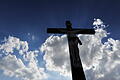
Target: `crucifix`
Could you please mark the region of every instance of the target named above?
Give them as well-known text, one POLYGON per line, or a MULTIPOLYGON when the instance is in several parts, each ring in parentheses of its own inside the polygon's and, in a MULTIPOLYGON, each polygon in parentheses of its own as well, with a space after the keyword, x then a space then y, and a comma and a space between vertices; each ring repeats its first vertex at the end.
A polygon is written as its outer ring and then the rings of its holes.
POLYGON ((70 58, 71 68, 72 76, 72 80, 86 80, 82 65, 82 63, 79 55, 79 51, 78 44, 82 45, 82 43, 78 37, 77 38, 76 34, 95 34, 95 30, 93 29, 76 29, 72 28, 72 25, 70 21, 66 21, 66 28, 49 28, 47 29, 47 33, 54 33, 63 34, 67 34, 69 48, 70 58))

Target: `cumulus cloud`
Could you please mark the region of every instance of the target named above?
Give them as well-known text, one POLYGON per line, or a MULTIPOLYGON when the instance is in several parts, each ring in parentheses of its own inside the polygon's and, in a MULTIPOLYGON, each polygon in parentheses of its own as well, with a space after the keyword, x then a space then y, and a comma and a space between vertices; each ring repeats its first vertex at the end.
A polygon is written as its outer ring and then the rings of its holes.
POLYGON ((70 68, 69 64, 70 64, 69 58, 68 55, 69 57, 68 51, 67 40, 66 35, 60 37, 58 36, 50 36, 42 46, 41 49, 42 53, 44 51, 45 52, 44 59, 46 62, 46 67, 47 69, 53 71, 57 71, 61 73, 59 74, 66 76, 70 76, 70 68))
POLYGON ((15 37, 9 36, 7 40, 6 37, 4 41, 5 43, 1 45, 0 46, 0 50, 2 50, 4 54, 5 52, 6 54, 6 55, 10 53, 13 53, 15 48, 17 50, 22 54, 23 54, 23 53, 28 51, 29 48, 28 45, 27 41, 20 41, 20 39, 15 37))
MULTIPOLYGON (((109 39, 105 42, 102 42, 102 39, 106 37, 107 37, 108 34, 106 30, 104 30, 105 26, 101 19, 95 19, 95 20, 93 23, 95 30, 95 35, 85 35, 79 34, 78 36, 84 45, 79 46, 79 52, 82 62, 85 73, 87 80, 120 80, 120 76, 119 78, 120 72, 119 73, 120 68, 120 48, 120 42, 119 40, 115 40, 112 38, 107 38, 109 39)), ((70 76, 70 64, 68 50, 68 45, 66 35, 60 36, 52 36, 54 35, 50 36, 40 48, 41 51, 45 53, 44 55, 44 59, 46 63, 46 68, 49 70, 59 72, 61 75, 66 76, 70 76)))
POLYGON ((48 75, 45 72, 44 68, 38 66, 38 62, 36 57, 37 57, 39 52, 37 50, 33 51, 29 51, 28 49, 29 49, 27 41, 22 41, 18 38, 10 36, 9 35, 8 39, 5 40, 3 44, 0 45, 1 56, 0 63, 0 70, 2 70, 5 75, 11 77, 17 77, 23 80, 41 80, 46 79, 48 75), (15 54, 18 54, 14 51, 17 50, 19 54, 19 56, 18 58, 15 54), (20 58, 21 55, 22 58, 20 58))

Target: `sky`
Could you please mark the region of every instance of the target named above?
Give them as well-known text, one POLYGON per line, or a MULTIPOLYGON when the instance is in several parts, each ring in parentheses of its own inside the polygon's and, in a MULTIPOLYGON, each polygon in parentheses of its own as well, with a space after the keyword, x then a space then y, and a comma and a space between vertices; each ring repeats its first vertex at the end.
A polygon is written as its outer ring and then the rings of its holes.
MULTIPOLYGON (((47 28, 64 28, 65 26, 65 21, 69 19, 72 23, 74 28, 92 28, 97 25, 93 25, 94 19, 100 19, 105 23, 101 25, 104 25, 109 26, 104 29, 97 28, 96 32, 97 31, 100 33, 104 33, 108 37, 97 35, 96 41, 97 43, 98 40, 99 44, 98 46, 96 42, 96 46, 101 47, 103 52, 100 53, 108 53, 111 49, 107 51, 106 52, 106 47, 104 48, 108 44, 112 46, 112 47, 116 47, 110 43, 114 42, 114 44, 118 45, 119 41, 115 41, 116 40, 120 40, 119 32, 120 28, 119 26, 120 24, 120 1, 118 0, 85 0, 16 0, 0 0, 0 48, 1 54, 3 54, 0 58, 4 63, 0 62, 0 79, 5 80, 38 80, 36 77, 37 75, 40 80, 44 80, 45 77, 48 80, 70 80, 68 76, 63 77, 63 73, 65 75, 70 73, 70 70, 69 65, 64 66, 66 62, 67 64, 68 59, 67 55, 64 57, 66 61, 62 61, 60 57, 64 52, 59 53, 59 57, 53 53, 57 53, 56 52, 50 51, 46 52, 47 47, 48 48, 53 49, 58 52, 60 50, 58 50, 53 46, 55 42, 56 38, 60 39, 62 45, 61 51, 64 47, 68 50, 65 45, 62 44, 67 41, 64 35, 62 37, 58 36, 52 36, 46 32, 47 28), (49 53, 54 54, 55 58, 51 57, 49 53), (7 63, 11 63, 9 67, 5 67, 7 63), (100 43, 99 41, 103 41, 105 44, 100 43), (109 35, 104 31, 106 31, 111 34, 109 35), (51 46, 49 45, 49 41, 51 41, 51 46), (36 72, 35 76, 31 73, 33 73, 36 72), (16 67, 12 68, 16 63, 16 67), (24 72, 24 75, 22 75, 22 72, 24 72), (52 62, 53 60, 54 64, 50 62, 52 62), (32 77, 28 75, 33 75, 32 77), (50 40, 53 39, 53 42, 50 40), (33 69, 33 72, 30 70, 33 69), (44 53, 48 53, 48 55, 46 54, 44 53), (58 63, 59 61, 59 64, 55 64, 58 63), (52 68, 57 68, 55 69, 52 68), (64 72, 65 69, 65 74, 64 72)), ((103 73, 100 77, 98 80, 102 80, 108 79, 108 76, 113 75, 109 73, 114 70, 112 67, 110 72, 108 69, 108 73, 105 74, 106 68, 104 71, 100 70, 99 70, 95 72, 92 70, 90 66, 94 63, 99 64, 97 63, 102 64, 102 61, 94 62, 88 65, 86 60, 85 63, 83 60, 85 71, 88 71, 88 73, 93 72, 92 77, 88 78, 88 80, 96 79, 95 75, 93 74, 100 74, 101 72, 98 71, 102 71, 103 73), (101 78, 101 76, 105 75, 106 74, 107 77, 106 77, 102 79, 101 78)), ((107 62, 110 63, 114 60, 115 61, 115 68, 119 70, 118 65, 120 66, 118 61, 116 57, 115 59, 110 59, 113 60, 107 62)), ((84 37, 82 38, 81 35, 78 37, 84 40, 84 37)), ((116 53, 116 56, 118 53, 113 50, 114 51, 111 53, 116 53)), ((113 76, 110 80, 115 80, 113 76)), ((89 53, 89 58, 92 54, 89 53)), ((83 47, 83 54, 84 52, 84 48, 86 47, 83 47)), ((89 76, 91 75, 89 74, 85 74, 89 76)), ((89 43, 93 44, 92 41, 89 43)), ((58 45, 56 42, 55 46, 58 45)), ((96 50, 95 51, 93 50, 94 54, 96 50)), ((94 58, 96 57, 92 57, 90 58, 94 58)), ((120 74, 120 73, 116 74, 116 75, 120 74)), ((83 57, 85 57, 84 54, 83 57)), ((108 65, 105 66, 109 66, 109 64, 108 65)), ((66 49, 65 52, 66 54, 66 49)), ((99 68, 102 69, 104 68, 99 68)))

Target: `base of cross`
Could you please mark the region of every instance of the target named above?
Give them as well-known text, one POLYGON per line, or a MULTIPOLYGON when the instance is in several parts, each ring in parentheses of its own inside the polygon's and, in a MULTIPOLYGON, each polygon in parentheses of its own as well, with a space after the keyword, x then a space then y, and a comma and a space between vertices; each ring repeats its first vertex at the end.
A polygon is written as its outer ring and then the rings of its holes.
POLYGON ((71 59, 71 64, 72 76, 72 80, 86 80, 85 76, 81 62, 80 60, 78 64, 77 62, 77 66, 73 64, 75 63, 73 62, 72 61, 74 60, 71 59))

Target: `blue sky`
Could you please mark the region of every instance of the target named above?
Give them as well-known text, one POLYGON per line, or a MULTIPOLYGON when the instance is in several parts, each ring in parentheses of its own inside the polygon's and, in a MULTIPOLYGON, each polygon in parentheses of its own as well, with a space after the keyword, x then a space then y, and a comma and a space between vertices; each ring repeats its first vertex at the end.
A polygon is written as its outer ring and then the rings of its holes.
MULTIPOLYGON (((113 37, 118 36, 120 35, 116 35, 119 33, 119 27, 120 21, 119 23, 120 5, 119 7, 120 2, 119 1, 107 0, 97 0, 99 1, 91 0, 92 1, 86 0, 56 0, 50 0, 52 1, 46 0, 39 0, 41 1, 35 0, 28 0, 30 1, 24 0, 25 1, 20 0, 16 1, 14 0, 12 1, 7 0, 3 1, 0 1, 0 24, 1 30, 0 28, 1 35, 7 35, 9 34, 22 37, 28 33, 30 33, 38 37, 39 36, 41 36, 42 42, 45 40, 48 35, 46 32, 46 28, 51 27, 65 27, 64 22, 67 20, 71 20, 73 24, 74 27, 79 27, 88 28, 92 26, 93 19, 95 18, 99 18, 104 20, 106 24, 108 24, 110 25, 109 30, 113 33, 113 37)), ((39 42, 41 42, 40 40, 39 42)))
MULTIPOLYGON (((45 41, 45 40, 51 35, 46 33, 47 28, 56 27, 56 28, 61 27, 65 27, 65 24, 64 24, 66 20, 70 20, 73 24, 73 27, 78 28, 93 28, 92 24, 94 20, 94 18, 98 18, 102 19, 105 23, 107 25, 109 25, 110 26, 106 28, 107 31, 111 33, 112 34, 107 36, 115 39, 120 40, 120 33, 119 35, 120 26, 119 28, 120 22, 120 1, 106 0, 62 0, 16 0, 3 0, 5 1, 0 1, 0 41, 4 40, 4 37, 13 36, 18 38, 22 41, 27 41, 29 44, 29 49, 31 50, 35 50, 39 48, 45 41)), ((3 80, 13 80, 13 78, 8 77, 2 74, 2 72, 0 72, 0 78, 3 80)), ((20 79, 14 78, 14 80, 18 80, 20 79)), ((39 59, 42 60, 42 57, 39 59)), ((57 75, 60 77, 62 76, 57 75)))

